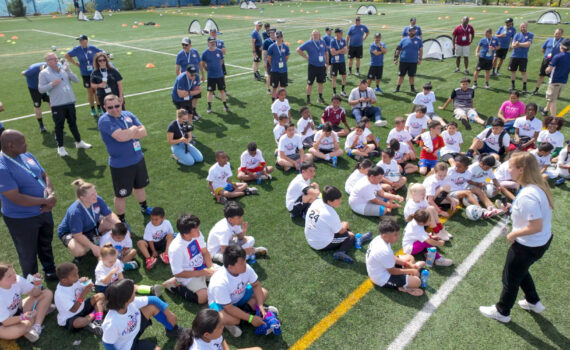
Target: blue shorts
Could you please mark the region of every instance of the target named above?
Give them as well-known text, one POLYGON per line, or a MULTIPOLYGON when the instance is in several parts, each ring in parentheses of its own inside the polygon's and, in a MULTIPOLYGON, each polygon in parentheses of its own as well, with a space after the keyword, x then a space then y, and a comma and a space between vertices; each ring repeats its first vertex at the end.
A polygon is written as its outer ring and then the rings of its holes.
POLYGON ((491 148, 484 142, 483 147, 477 151, 481 154, 483 153, 492 154, 497 154, 499 153, 495 150, 491 148))
MULTIPOLYGON (((253 289, 251 285, 252 284, 248 284, 246 288, 245 292, 241 300, 240 300, 236 303, 232 304, 235 306, 240 308, 248 302, 251 298, 253 294, 253 289)), ((213 302, 209 304, 209 308, 217 311, 220 312, 223 310, 223 306, 214 302, 213 302)))
POLYGON ((419 162, 419 166, 422 167, 430 168, 430 169, 435 167, 435 166, 438 162, 438 160, 432 160, 424 159, 420 159, 419 162))

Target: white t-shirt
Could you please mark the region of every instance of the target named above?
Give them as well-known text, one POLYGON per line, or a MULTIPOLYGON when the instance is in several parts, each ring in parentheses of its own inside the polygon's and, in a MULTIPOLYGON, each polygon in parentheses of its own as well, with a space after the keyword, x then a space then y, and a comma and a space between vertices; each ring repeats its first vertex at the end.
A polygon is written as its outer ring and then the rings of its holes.
POLYGON ((568 147, 564 147, 561 151, 558 157, 558 160, 557 164, 560 165, 568 165, 570 162, 570 156, 568 156, 568 147))
POLYGON ((208 250, 213 257, 216 254, 221 252, 221 246, 228 246, 233 236, 238 234, 242 232, 242 229, 240 225, 236 225, 232 226, 226 218, 223 218, 216 223, 209 232, 208 237, 207 244, 208 250))
MULTIPOLYGON (((206 243, 204 237, 200 231, 200 236, 189 241, 184 240, 181 233, 177 235, 170 244, 168 252, 172 274, 175 275, 187 271, 196 271, 204 269, 206 267, 202 253, 202 249, 206 248, 206 243)), ((184 285, 188 285, 192 278, 182 278, 176 277, 178 282, 184 285)))
POLYGON ((442 186, 449 185, 451 188, 451 184, 447 177, 443 180, 440 180, 435 174, 429 176, 424 180, 423 185, 425 186, 426 190, 426 196, 435 196, 435 194, 438 188, 442 186))
POLYGON ((408 201, 407 199, 404 209, 404 219, 406 219, 411 216, 415 214, 418 210, 423 209, 425 209, 429 207, 429 203, 424 199, 419 202, 415 202, 413 199, 409 199, 408 201))
POLYGON ((400 143, 401 144, 406 143, 412 139, 412 137, 408 131, 404 129, 400 131, 399 131, 395 128, 394 128, 389 132, 386 143, 389 144, 392 139, 397 139, 400 143))
POLYGON ((119 276, 119 274, 123 272, 123 264, 118 258, 114 264, 110 267, 105 266, 102 260, 99 260, 95 270, 95 285, 100 286, 107 286, 111 283, 117 280, 119 276), (102 282, 102 279, 106 277, 111 271, 111 270, 116 267, 119 269, 112 276, 110 281, 107 283, 102 282))
POLYGON ((451 192, 464 190, 468 187, 468 182, 472 177, 471 173, 468 168, 463 174, 458 172, 454 166, 448 169, 446 178, 451 184, 451 192))
POLYGON ((251 155, 247 150, 242 153, 240 157, 240 169, 244 170, 247 169, 254 169, 261 166, 265 163, 265 161, 262 155, 262 151, 258 149, 257 148, 255 156, 251 156, 251 155))
POLYGON ((312 119, 311 118, 303 119, 305 118, 300 118, 297 123, 297 129, 298 133, 302 136, 303 139, 312 135, 314 135, 314 123, 312 119), (305 129, 309 123, 313 123, 313 128, 309 127, 307 129, 306 133, 303 135, 302 133, 305 129))
POLYGON ((218 338, 210 341, 211 342, 206 342, 200 338, 194 338, 193 344, 192 344, 188 350, 221 350, 223 349, 222 345, 224 340, 222 335, 218 338))
MULTIPOLYGON (((338 145, 339 140, 338 136, 336 132, 332 131, 330 135, 322 138, 319 144, 319 149, 322 150, 334 150, 334 141, 335 139, 338 145)), ((315 134, 314 141, 315 142, 317 142, 321 136, 323 132, 324 131, 320 130, 315 134)))
POLYGON ((217 162, 210 167, 208 172, 207 181, 212 182, 212 186, 214 190, 220 188, 224 188, 228 184, 227 180, 233 175, 229 161, 222 167, 217 162))
MULTIPOLYGON (((488 137, 487 136, 488 132, 489 134, 489 129, 485 129, 479 133, 476 137, 478 139, 484 141, 487 146, 497 152, 499 152, 500 151, 499 146, 499 138, 501 134, 496 135, 492 132, 490 133, 488 137)), ((510 143, 510 138, 509 134, 505 131, 503 138, 503 144, 502 142, 503 147, 507 147, 510 143)))
POLYGON ((290 212, 293 208, 295 203, 299 197, 303 195, 303 190, 311 185, 310 179, 305 180, 302 175, 303 174, 299 174, 289 183, 286 193, 286 207, 290 212))
MULTIPOLYGON (((277 114, 277 118, 278 117, 283 114, 288 114, 290 107, 288 99, 284 99, 284 101, 283 102, 278 99, 273 102, 271 109, 272 113, 277 114)), ((276 121, 274 117, 274 124, 278 124, 277 119, 276 121)))
POLYGON ((405 226, 404 233, 402 241, 402 247, 405 254, 411 254, 413 249, 413 245, 416 241, 423 242, 429 238, 429 237, 425 230, 424 226, 417 224, 416 220, 412 220, 405 226))
POLYGON ((545 166, 549 166, 551 162, 551 155, 549 154, 545 155, 547 156, 542 156, 538 155, 538 150, 536 149, 533 150, 529 152, 534 155, 537 160, 538 164, 539 164, 539 168, 541 168, 545 166))
POLYGON ((374 184, 370 183, 367 176, 357 181, 349 196, 349 204, 351 208, 360 205, 365 204, 374 199, 377 198, 377 192, 382 189, 380 184, 374 184))
POLYGON ((162 223, 157 226, 154 226, 151 221, 146 225, 143 237, 144 240, 147 241, 159 242, 169 234, 174 234, 173 228, 169 220, 165 219, 162 223))
POLYGON ((117 350, 130 350, 140 329, 142 313, 140 309, 148 305, 148 297, 135 297, 133 301, 129 304, 125 313, 121 314, 114 310, 109 310, 102 324, 103 334, 102 341, 108 344, 113 344, 117 350))
POLYGON ((508 170, 509 162, 505 160, 496 170, 495 168, 494 174, 496 178, 499 182, 504 181, 509 181, 512 179, 510 174, 508 170))
POLYGON ((491 180, 495 179, 495 176, 491 167, 489 170, 484 170, 478 163, 474 163, 469 166, 468 170, 471 174, 471 181, 478 183, 485 183, 488 177, 491 180))
POLYGON ((423 118, 418 118, 416 117, 416 113, 411 113, 407 118, 405 125, 408 129, 409 132, 412 137, 415 137, 420 134, 427 129, 427 119, 428 119, 426 115, 425 114, 423 118))
POLYGON ((564 146, 564 136, 560 131, 556 131, 556 132, 551 134, 548 130, 542 130, 539 134, 537 141, 543 143, 548 143, 552 144, 555 149, 559 148, 564 146))
POLYGON ((400 149, 397 151, 395 151, 394 160, 398 161, 397 162, 401 160, 405 155, 406 154, 410 152, 409 147, 407 143, 401 142, 400 145, 400 149))
POLYGON ((279 141, 282 136, 285 135, 286 132, 286 128, 283 126, 279 124, 276 124, 273 130, 274 138, 276 142, 276 144, 279 144, 279 141))
POLYGON ((364 177, 366 177, 366 174, 361 173, 358 169, 355 169, 348 178, 345 183, 345 190, 349 195, 357 181, 364 177))
POLYGON ((463 141, 461 132, 457 131, 452 135, 446 130, 441 134, 444 141, 445 146, 440 150, 440 156, 450 153, 460 153, 460 148, 463 141))
POLYGON ((122 250, 127 248, 129 249, 133 247, 132 239, 131 238, 130 233, 129 231, 123 240, 119 242, 114 240, 112 236, 110 231, 100 237, 100 247, 104 247, 103 246, 108 243, 111 243, 119 253, 120 254, 122 250))
POLYGON ((394 182, 395 182, 399 181, 400 177, 400 173, 398 164, 396 160, 392 159, 389 164, 384 163, 381 159, 376 165, 380 167, 384 170, 384 177, 388 180, 394 182))
POLYGON ((0 322, 4 322, 8 318, 12 316, 22 307, 22 303, 23 295, 31 292, 34 287, 34 285, 28 282, 26 279, 19 275, 17 275, 17 281, 9 289, 5 289, 0 287, 0 322))
POLYGON ((422 92, 418 93, 415 98, 413 102, 413 104, 426 106, 427 112, 428 113, 434 113, 434 110, 433 103, 436 102, 436 98, 434 92, 430 91, 427 95, 422 92))
POLYGON ((365 134, 363 132, 361 135, 357 135, 355 130, 354 130, 347 135, 345 142, 345 150, 347 151, 351 149, 353 144, 357 138, 358 140, 357 144, 355 148, 361 148, 365 146, 367 142, 365 134))
POLYGON ((225 267, 219 268, 212 276, 208 288, 208 304, 214 302, 222 306, 225 305, 238 303, 243 298, 248 284, 254 284, 259 279, 252 267, 246 264, 246 271, 238 276, 233 276, 225 267))
POLYGON ((83 302, 75 312, 71 312, 70 310, 80 296, 84 288, 84 287, 79 280, 71 286, 67 287, 60 284, 57 285, 56 290, 54 294, 54 302, 58 311, 57 319, 58 325, 65 326, 68 319, 74 316, 83 310, 85 302, 83 302))
POLYGON ((542 123, 539 119, 535 118, 531 121, 532 120, 527 120, 525 116, 517 117, 513 125, 515 129, 519 128, 519 137, 527 136, 532 138, 536 132, 540 132, 542 129, 542 123))
POLYGON ((333 207, 324 203, 322 199, 317 199, 312 203, 307 212, 305 223, 305 237, 310 247, 316 250, 320 250, 326 247, 333 241, 334 235, 341 230, 341 221, 339 216, 333 207))
POLYGON ((370 243, 366 253, 366 266, 368 275, 374 284, 380 286, 384 286, 390 278, 390 273, 386 270, 394 267, 396 262, 393 251, 390 244, 384 241, 381 236, 377 236, 370 243))
POLYGON ((542 219, 542 230, 532 235, 521 236, 516 238, 517 242, 523 245, 531 247, 536 247, 541 246, 547 243, 551 236, 551 222, 552 212, 546 194, 537 185, 525 185, 520 191, 513 202, 511 218, 513 230, 519 230, 527 226, 532 220, 542 219))
MULTIPOLYGON (((285 134, 280 138, 278 145, 278 150, 283 151, 286 156, 294 155, 299 150, 303 149, 302 138, 301 134, 296 134, 291 138, 285 134)), ((280 153, 279 156, 280 159, 280 153)))

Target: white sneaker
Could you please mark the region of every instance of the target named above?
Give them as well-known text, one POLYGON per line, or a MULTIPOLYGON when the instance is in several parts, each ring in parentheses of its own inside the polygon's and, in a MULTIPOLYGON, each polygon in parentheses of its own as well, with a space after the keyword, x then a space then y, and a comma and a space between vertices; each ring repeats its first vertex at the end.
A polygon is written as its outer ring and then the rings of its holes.
POLYGON ((518 301, 519 306, 523 309, 525 310, 532 311, 539 314, 545 311, 546 308, 544 306, 540 301, 535 304, 533 304, 529 303, 526 299, 523 299, 518 301))
POLYGON ((440 231, 437 235, 437 237, 441 238, 444 241, 449 241, 453 236, 444 228, 440 230, 440 231))
POLYGON ((387 121, 385 120, 378 120, 374 122, 374 125, 380 127, 382 127, 387 125, 387 121))
POLYGON ((510 322, 511 318, 510 316, 505 316, 499 313, 497 310, 495 305, 491 305, 493 306, 480 306, 479 309, 480 313, 486 317, 497 320, 498 321, 503 323, 507 323, 510 322))
POLYGON ((77 149, 87 149, 92 148, 92 145, 87 143, 82 140, 80 142, 76 142, 75 144, 77 149))
POLYGON ((34 324, 28 332, 24 335, 26 339, 28 339, 31 343, 35 343, 39 338, 42 332, 42 326, 38 324, 34 324))
POLYGON ((435 265, 440 266, 450 266, 454 263, 453 262, 451 259, 440 257, 440 258, 435 260, 435 265))
POLYGON ((279 311, 277 307, 269 305, 269 306, 266 307, 266 311, 271 311, 275 316, 279 316, 279 311))
POLYGON ((242 335, 242 331, 240 327, 236 325, 232 325, 230 326, 226 325, 225 328, 232 336, 236 338, 241 336, 242 335))
POLYGON ((254 248, 255 252, 255 255, 258 257, 266 256, 268 253, 268 249, 264 247, 256 247, 254 248))
POLYGON ((58 147, 57 150, 58 155, 62 157, 68 156, 68 154, 65 148, 62 146, 63 147, 58 147))

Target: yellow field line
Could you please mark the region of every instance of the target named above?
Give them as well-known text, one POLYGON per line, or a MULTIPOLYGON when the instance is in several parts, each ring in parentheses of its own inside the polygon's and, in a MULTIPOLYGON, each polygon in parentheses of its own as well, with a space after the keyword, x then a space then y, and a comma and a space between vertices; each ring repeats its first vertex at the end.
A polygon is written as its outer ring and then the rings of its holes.
POLYGON ((563 117, 566 113, 570 111, 570 104, 563 109, 563 110, 558 113, 557 117, 563 117))

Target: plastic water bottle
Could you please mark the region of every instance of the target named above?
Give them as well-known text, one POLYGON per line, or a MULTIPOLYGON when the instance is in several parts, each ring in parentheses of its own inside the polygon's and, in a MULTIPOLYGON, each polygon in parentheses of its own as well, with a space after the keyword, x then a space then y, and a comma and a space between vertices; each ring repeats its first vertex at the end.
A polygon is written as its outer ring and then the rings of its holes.
POLYGON ((357 233, 355 236, 355 248, 357 249, 361 249, 362 247, 362 235, 361 233, 357 233))
POLYGON ((256 263, 256 257, 255 253, 252 254, 247 256, 247 259, 250 265, 252 265, 256 263))
POLYGON ((257 175, 257 177, 256 181, 259 186, 262 183, 261 172, 258 172, 257 175))
POLYGON ((427 288, 428 284, 428 282, 430 274, 429 270, 425 269, 421 271, 421 287, 423 288, 427 288))
POLYGON ((338 158, 335 156, 331 158, 332 162, 332 166, 336 168, 338 163, 338 158))
POLYGON ((437 248, 433 247, 429 247, 427 250, 426 266, 428 267, 432 267, 435 260, 436 252, 437 252, 437 248))

